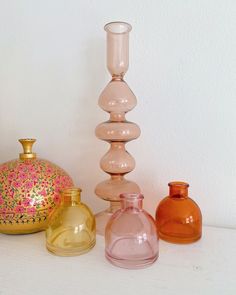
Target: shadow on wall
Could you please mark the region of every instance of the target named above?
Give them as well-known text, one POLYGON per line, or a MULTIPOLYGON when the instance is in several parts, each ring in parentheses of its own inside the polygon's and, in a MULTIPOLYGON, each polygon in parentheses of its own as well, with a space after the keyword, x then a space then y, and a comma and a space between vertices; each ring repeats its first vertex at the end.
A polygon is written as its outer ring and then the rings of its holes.
POLYGON ((99 163, 100 159, 107 150, 106 144, 96 138, 95 131, 96 126, 100 123, 107 120, 108 117, 105 112, 100 109, 98 105, 98 99, 102 90, 110 80, 105 76, 107 75, 104 42, 104 40, 91 40, 85 50, 83 66, 80 70, 83 74, 83 81, 79 84, 83 86, 79 91, 78 104, 75 109, 81 110, 76 113, 74 125, 75 129, 72 134, 76 135, 72 139, 74 145, 80 147, 80 151, 77 152, 76 159, 74 159, 75 165, 71 175, 76 175, 75 182, 83 186, 85 195, 89 197, 86 201, 89 203, 93 203, 95 197, 94 190, 97 183, 101 180, 101 174, 104 179, 106 176, 99 167, 99 163), (82 112, 86 115, 81 116, 82 112))
POLYGON ((96 157, 96 151, 98 140, 95 135, 95 129, 97 125, 102 121, 107 120, 103 113, 100 109, 98 105, 98 99, 101 91, 107 82, 105 80, 105 71, 103 55, 103 46, 101 46, 101 40, 99 40, 90 43, 86 49, 84 64, 84 66, 81 70, 83 74, 84 80, 82 81, 83 87, 83 91, 80 91, 77 108, 81 111, 76 114, 75 121, 77 138, 80 142, 80 146, 83 148, 80 153, 81 161, 84 165, 94 168, 94 157, 96 157), (85 113, 85 116, 80 116, 81 112, 85 113), (85 158, 88 161, 84 161, 85 158))

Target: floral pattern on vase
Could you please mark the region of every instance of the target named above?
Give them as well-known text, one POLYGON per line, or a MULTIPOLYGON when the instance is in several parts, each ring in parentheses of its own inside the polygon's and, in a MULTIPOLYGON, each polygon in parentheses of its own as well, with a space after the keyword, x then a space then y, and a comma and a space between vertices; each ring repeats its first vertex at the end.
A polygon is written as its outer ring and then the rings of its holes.
POLYGON ((26 233, 33 232, 44 229, 46 225, 48 215, 60 201, 60 196, 59 192, 61 189, 73 186, 73 181, 65 171, 56 165, 46 160, 35 158, 33 159, 27 159, 23 160, 19 159, 13 160, 5 163, 0 166, 0 232, 7 233, 26 233))

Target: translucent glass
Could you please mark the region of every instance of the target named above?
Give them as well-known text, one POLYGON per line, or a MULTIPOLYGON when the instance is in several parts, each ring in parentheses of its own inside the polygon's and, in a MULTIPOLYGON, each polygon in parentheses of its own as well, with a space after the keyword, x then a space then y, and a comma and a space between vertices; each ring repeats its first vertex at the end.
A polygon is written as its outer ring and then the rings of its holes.
POLYGON ((109 71, 112 76, 119 76, 117 77, 123 76, 126 72, 128 68, 129 64, 129 33, 132 28, 130 24, 123 22, 112 22, 107 24, 104 28, 107 33, 107 66, 109 71))
POLYGON ((58 208, 53 212, 49 219, 49 225, 46 231, 46 243, 47 249, 57 255, 64 256, 70 256, 79 255, 84 253, 90 250, 95 244, 96 238, 96 234, 95 219, 91 211, 85 204, 81 203, 80 198, 80 194, 81 190, 78 188, 71 188, 62 191, 62 201, 58 208))
POLYGON ((201 238, 202 230, 202 217, 200 209, 196 203, 192 199, 188 197, 188 190, 189 184, 182 182, 172 182, 168 184, 170 189, 169 195, 161 201, 157 208, 156 213, 156 222, 160 238, 166 241, 174 243, 189 243, 194 242, 201 238))
POLYGON ((110 119, 98 125, 95 132, 98 138, 110 143, 110 149, 102 158, 100 162, 101 169, 111 176, 109 179, 103 181, 96 186, 95 191, 96 195, 106 201, 110 201, 110 206, 107 210, 100 212, 96 215, 97 232, 104 235, 105 227, 109 219, 116 210, 120 208, 120 200, 119 195, 124 192, 134 192, 139 193, 141 188, 134 182, 126 179, 125 175, 130 172, 135 168, 135 159, 130 155, 126 149, 126 143, 139 137, 140 133, 140 129, 137 124, 127 121, 124 115, 136 106, 137 101, 135 96, 123 78, 128 69, 129 63, 129 33, 131 30, 131 25, 124 22, 112 22, 104 26, 107 33, 107 67, 112 77, 111 81, 107 85, 100 95, 98 104, 102 109, 110 114, 110 119))
POLYGON ((142 208, 143 195, 135 193, 120 194, 121 202, 121 207, 110 219, 106 227, 105 234, 105 254, 107 259, 114 265, 125 268, 143 268, 155 262, 158 257, 159 250, 158 243, 158 236, 154 219, 144 210, 142 208))

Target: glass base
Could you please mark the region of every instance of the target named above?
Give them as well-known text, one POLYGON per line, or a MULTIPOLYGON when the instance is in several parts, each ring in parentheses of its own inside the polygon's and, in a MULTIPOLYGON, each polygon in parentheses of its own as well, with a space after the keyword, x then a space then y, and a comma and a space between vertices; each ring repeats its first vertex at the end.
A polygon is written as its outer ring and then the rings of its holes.
POLYGON ((160 232, 159 233, 159 238, 167 242, 177 244, 186 244, 193 243, 197 241, 201 238, 201 234, 194 236, 186 236, 178 237, 164 234, 160 232))
POLYGON ((138 269, 145 268, 151 265, 157 260, 158 256, 159 255, 156 255, 147 259, 140 260, 136 260, 118 259, 111 256, 106 252, 105 256, 109 262, 118 267, 129 269, 138 269))
POLYGON ((105 231, 106 225, 110 218, 116 211, 120 209, 120 202, 110 202, 110 207, 107 209, 103 211, 98 213, 95 215, 96 221, 96 230, 97 234, 105 236, 105 231))
POLYGON ((95 246, 96 242, 97 241, 93 240, 90 245, 85 248, 71 248, 65 249, 56 247, 48 243, 46 243, 46 247, 48 251, 58 256, 76 256, 81 255, 87 252, 93 248, 95 246))

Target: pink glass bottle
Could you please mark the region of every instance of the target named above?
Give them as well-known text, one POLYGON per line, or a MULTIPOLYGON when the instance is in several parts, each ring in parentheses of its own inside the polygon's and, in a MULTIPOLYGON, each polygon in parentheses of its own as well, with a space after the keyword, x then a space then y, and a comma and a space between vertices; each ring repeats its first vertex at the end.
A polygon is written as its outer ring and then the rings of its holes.
POLYGON ((128 69, 129 65, 129 33, 132 28, 130 24, 123 22, 113 22, 105 25, 104 29, 107 33, 107 66, 112 78, 99 97, 99 105, 102 109, 110 114, 109 120, 98 125, 95 132, 98 138, 110 143, 110 149, 102 158, 100 162, 100 166, 103 171, 110 175, 110 178, 98 184, 95 189, 96 195, 102 199, 110 202, 110 206, 107 210, 100 212, 96 215, 97 233, 104 235, 105 227, 109 219, 116 210, 120 208, 120 200, 119 195, 123 192, 133 192, 140 193, 140 188, 136 183, 125 178, 125 175, 133 170, 135 166, 135 160, 126 150, 126 143, 139 137, 140 133, 140 129, 137 124, 126 120, 126 113, 132 110, 136 105, 137 101, 135 96, 127 84, 124 80, 124 76, 128 69))
POLYGON ((132 269, 145 267, 151 264, 157 260, 159 252, 157 231, 154 220, 151 215, 142 209, 143 195, 139 193, 126 193, 120 195, 121 205, 121 209, 114 213, 107 224, 105 231, 105 254, 107 259, 113 264, 119 267, 128 268, 132 269))

